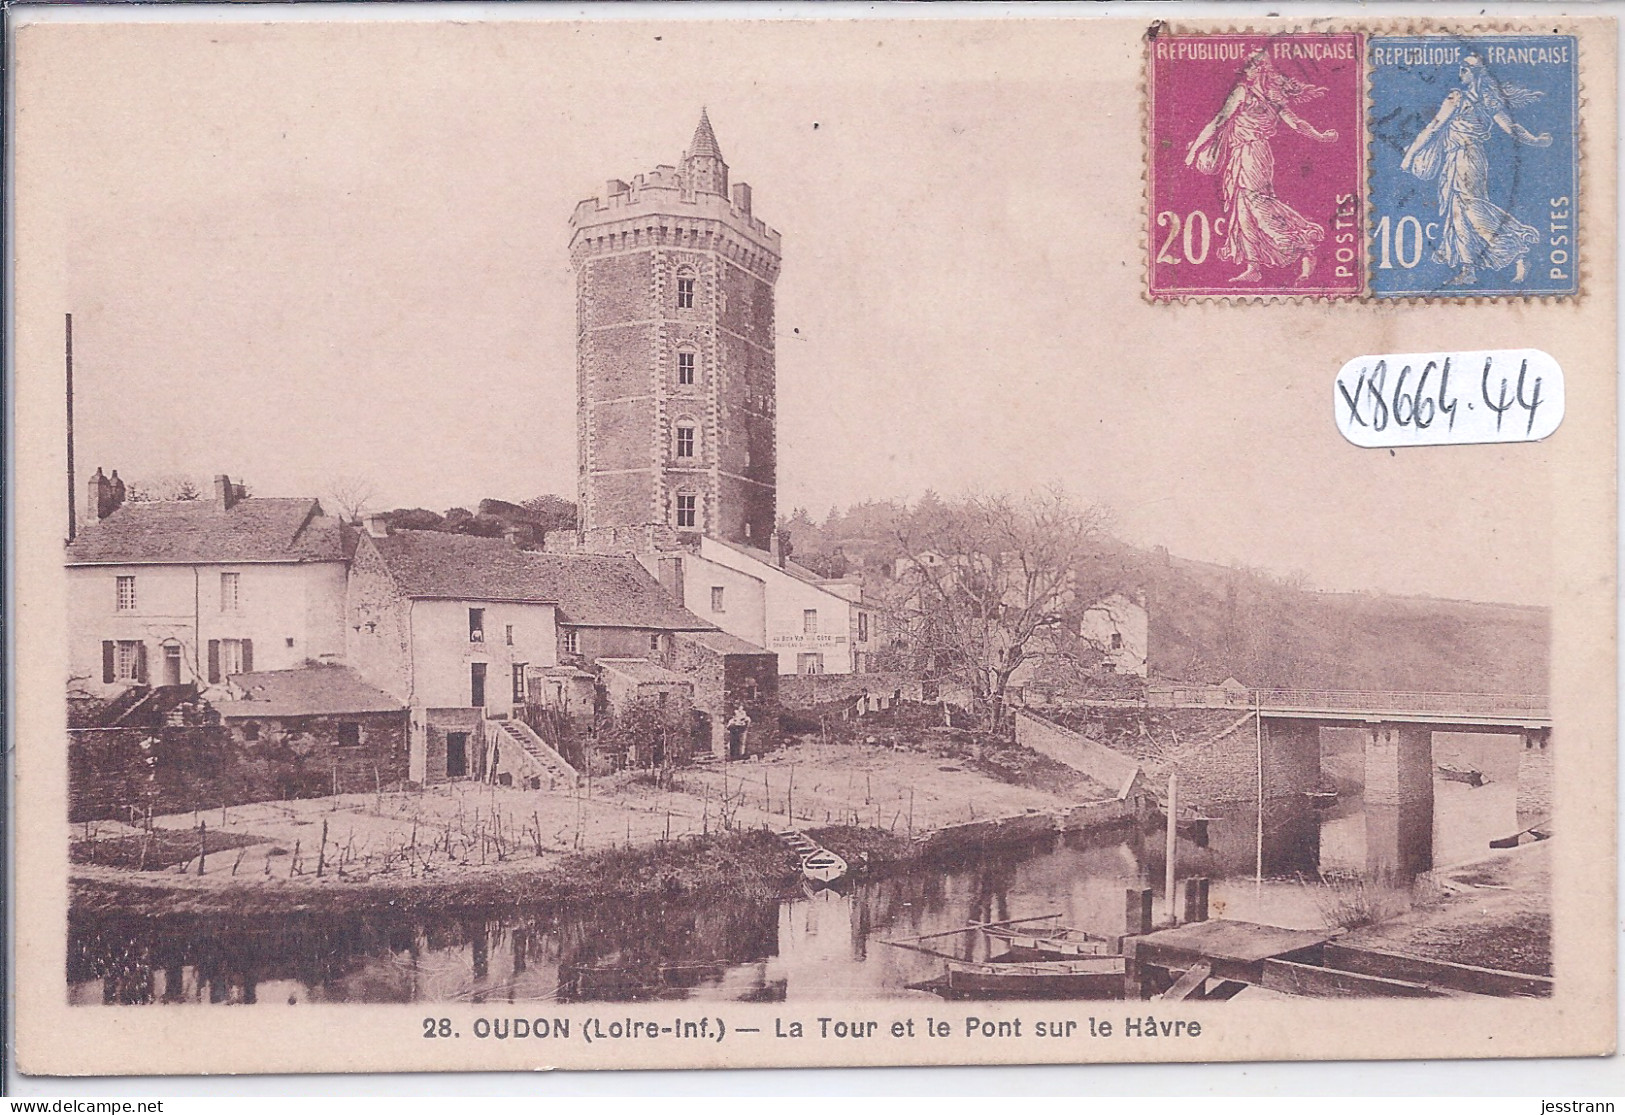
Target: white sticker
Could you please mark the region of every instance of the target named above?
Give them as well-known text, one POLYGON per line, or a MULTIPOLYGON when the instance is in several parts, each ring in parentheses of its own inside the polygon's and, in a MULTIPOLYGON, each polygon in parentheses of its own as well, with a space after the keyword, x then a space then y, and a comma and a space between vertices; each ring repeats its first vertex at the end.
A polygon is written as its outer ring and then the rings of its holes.
POLYGON ((1332 387, 1335 422, 1347 440, 1360 447, 1387 448, 1430 445, 1538 441, 1551 435, 1562 421, 1565 404, 1563 375, 1554 357, 1535 349, 1399 354, 1359 357, 1345 364, 1332 387))

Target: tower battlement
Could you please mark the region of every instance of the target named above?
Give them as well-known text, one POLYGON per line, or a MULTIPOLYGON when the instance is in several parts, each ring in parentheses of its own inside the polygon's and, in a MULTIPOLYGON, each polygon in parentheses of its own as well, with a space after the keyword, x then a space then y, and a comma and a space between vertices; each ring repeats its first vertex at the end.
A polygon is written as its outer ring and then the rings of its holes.
POLYGON ((632 250, 645 246, 711 244, 770 281, 777 277, 781 249, 780 233, 752 214, 752 188, 742 181, 729 186, 728 170, 704 110, 693 140, 677 166, 662 164, 627 181, 610 179, 603 193, 580 201, 570 219, 572 264, 579 266, 581 257, 600 252, 632 250))
POLYGON ((780 266, 780 234, 753 214, 750 186, 733 182, 705 112, 678 166, 662 164, 628 182, 612 178, 602 194, 579 202, 571 217, 570 258, 577 277, 578 485, 583 537, 606 537, 605 531, 656 527, 766 548, 776 519, 775 284, 780 266))

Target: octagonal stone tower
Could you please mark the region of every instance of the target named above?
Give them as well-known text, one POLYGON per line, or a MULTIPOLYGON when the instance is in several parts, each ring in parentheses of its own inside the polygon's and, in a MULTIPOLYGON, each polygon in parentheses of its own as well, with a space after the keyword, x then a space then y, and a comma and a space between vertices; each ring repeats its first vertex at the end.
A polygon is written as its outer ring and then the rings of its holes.
POLYGON ((729 182, 729 171, 704 110, 690 145, 677 166, 660 165, 628 182, 609 180, 604 196, 581 201, 571 219, 570 254, 577 279, 578 493, 582 530, 661 525, 766 549, 776 522, 774 289, 780 262, 780 234, 753 215, 749 185, 729 182))

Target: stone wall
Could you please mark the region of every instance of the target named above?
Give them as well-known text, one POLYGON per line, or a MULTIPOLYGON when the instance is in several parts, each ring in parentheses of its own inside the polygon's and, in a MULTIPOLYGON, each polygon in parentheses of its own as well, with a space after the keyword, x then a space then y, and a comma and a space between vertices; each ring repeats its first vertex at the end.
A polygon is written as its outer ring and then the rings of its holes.
POLYGON ((1252 714, 1245 714, 1225 730, 1198 745, 1178 753, 1175 765, 1180 777, 1180 798, 1195 808, 1237 804, 1258 804, 1259 755, 1262 748, 1264 795, 1267 802, 1298 797, 1318 787, 1320 776, 1319 723, 1311 721, 1265 719, 1261 732, 1252 714))
POLYGON ((900 690, 903 700, 921 701, 923 697, 922 682, 917 678, 902 674, 872 672, 859 674, 784 675, 779 682, 780 699, 786 708, 805 709, 835 701, 853 701, 866 694, 890 696, 900 690))
POLYGON ((1081 735, 1024 711, 1017 711, 1015 715, 1015 737, 1017 742, 1086 775, 1094 781, 1114 791, 1120 799, 1126 799, 1135 792, 1140 778, 1141 769, 1139 763, 1129 756, 1089 740, 1081 735))

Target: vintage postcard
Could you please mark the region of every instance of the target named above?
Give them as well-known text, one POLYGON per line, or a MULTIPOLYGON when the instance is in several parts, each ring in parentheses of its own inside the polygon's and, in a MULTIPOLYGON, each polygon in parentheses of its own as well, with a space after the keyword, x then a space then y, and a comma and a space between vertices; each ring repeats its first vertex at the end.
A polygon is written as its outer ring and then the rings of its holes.
POLYGON ((21 1070, 42 1075, 1581 1056, 1615 1048, 1616 26, 1610 19, 1326 22, 1311 10, 1172 26, 1115 8, 1095 18, 583 19, 516 7, 499 20, 357 19, 13 9, 15 734, 17 1027, 21 1070))

